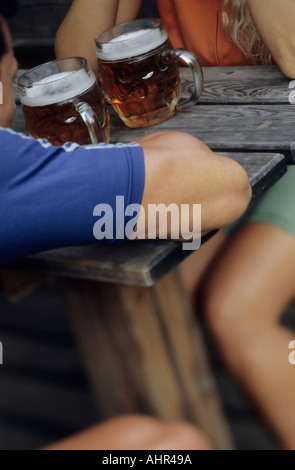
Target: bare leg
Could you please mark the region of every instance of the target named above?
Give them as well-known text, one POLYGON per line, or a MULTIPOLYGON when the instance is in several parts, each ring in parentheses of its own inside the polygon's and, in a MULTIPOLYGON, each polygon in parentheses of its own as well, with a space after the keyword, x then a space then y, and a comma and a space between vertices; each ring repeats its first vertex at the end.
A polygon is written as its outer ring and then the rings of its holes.
POLYGON ((205 309, 210 326, 225 361, 235 376, 251 395, 285 448, 295 449, 295 366, 290 365, 288 359, 290 351, 287 347, 294 336, 278 323, 285 308, 295 297, 295 237, 274 226, 261 223, 249 223, 238 232, 223 252, 216 267, 210 275, 204 291, 205 309))
POLYGON ((210 450, 210 443, 198 429, 192 425, 184 422, 163 422, 149 416, 133 415, 127 415, 117 418, 111 419, 81 433, 57 443, 47 447, 45 450, 210 450))
POLYGON ((200 249, 189 255, 179 266, 182 280, 184 287, 191 298, 193 300, 197 289, 203 277, 209 266, 213 263, 217 255, 225 244, 228 237, 224 232, 220 231, 200 247, 200 249))

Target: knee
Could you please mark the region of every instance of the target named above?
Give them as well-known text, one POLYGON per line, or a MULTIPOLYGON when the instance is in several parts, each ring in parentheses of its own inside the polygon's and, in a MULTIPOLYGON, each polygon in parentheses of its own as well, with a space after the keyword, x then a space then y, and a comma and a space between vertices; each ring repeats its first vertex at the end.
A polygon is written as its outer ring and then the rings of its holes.
POLYGON ((222 345, 225 349, 234 347, 239 350, 239 346, 244 343, 251 332, 251 328, 253 328, 255 323, 251 318, 251 307, 244 292, 230 284, 227 285, 221 282, 216 283, 214 280, 208 282, 204 288, 203 299, 203 306, 205 318, 209 328, 218 343, 222 345))

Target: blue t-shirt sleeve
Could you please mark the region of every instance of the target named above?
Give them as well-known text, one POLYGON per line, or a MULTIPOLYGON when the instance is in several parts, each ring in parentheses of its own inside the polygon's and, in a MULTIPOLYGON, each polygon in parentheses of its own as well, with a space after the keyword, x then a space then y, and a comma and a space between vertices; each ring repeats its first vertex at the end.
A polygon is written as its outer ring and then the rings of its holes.
MULTIPOLYGON (((114 226, 117 217, 116 204, 118 196, 124 199, 124 207, 133 204, 141 204, 144 187, 145 175, 143 148, 137 144, 115 145, 79 146, 70 143, 61 148, 53 147, 46 141, 40 141, 0 128, 0 265, 30 254, 59 247, 91 244, 95 242, 94 231, 95 219, 94 210, 97 205, 104 204, 112 208, 114 226)), ((115 231, 111 241, 115 241, 117 235, 115 231)), ((125 217, 123 223, 127 223, 129 218, 125 217)))

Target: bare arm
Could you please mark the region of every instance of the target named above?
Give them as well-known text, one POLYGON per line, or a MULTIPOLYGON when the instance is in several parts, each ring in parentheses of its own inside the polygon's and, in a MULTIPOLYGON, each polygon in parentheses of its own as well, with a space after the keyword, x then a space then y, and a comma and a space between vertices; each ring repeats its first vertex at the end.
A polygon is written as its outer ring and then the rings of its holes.
POLYGON ((263 41, 267 47, 275 61, 285 75, 291 78, 295 78, 295 38, 294 31, 295 9, 295 4, 294 0, 247 0, 248 5, 255 25, 263 41))
POLYGON ((117 12, 116 23, 117 24, 129 21, 136 19, 143 2, 143 0, 119 0, 118 8, 117 12))
POLYGON ((81 56, 87 58, 94 72, 97 73, 97 69, 94 40, 99 33, 119 23, 135 19, 141 6, 142 0, 74 0, 67 15, 58 29, 55 42, 55 49, 57 58, 61 58, 73 56, 81 56))
MULTIPOLYGON (((137 140, 144 147, 146 171, 146 181, 142 204, 144 211, 141 212, 138 222, 138 227, 141 227, 142 217, 146 219, 144 224, 147 229, 148 204, 177 204, 180 208, 182 204, 202 204, 202 233, 207 232, 230 224, 239 218, 247 208, 251 195, 251 190, 247 176, 244 170, 239 164, 232 160, 215 154, 203 143, 189 134, 178 132, 167 132, 156 133, 137 140)), ((190 210, 189 219, 191 229, 193 225, 192 216, 192 210, 190 210)), ((156 232, 159 236, 159 226, 156 232)), ((139 237, 143 236, 142 232, 139 237)))

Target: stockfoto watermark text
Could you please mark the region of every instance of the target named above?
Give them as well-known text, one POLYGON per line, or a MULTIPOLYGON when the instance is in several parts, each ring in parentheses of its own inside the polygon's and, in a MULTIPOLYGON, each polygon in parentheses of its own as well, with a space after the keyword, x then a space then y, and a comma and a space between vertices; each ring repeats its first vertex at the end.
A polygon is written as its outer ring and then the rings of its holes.
POLYGON ((118 241, 126 238, 130 240, 141 239, 155 240, 157 238, 164 240, 182 240, 182 250, 196 250, 200 247, 201 241, 201 204, 171 204, 167 206, 164 204, 149 204, 146 209, 139 204, 130 204, 125 207, 124 196, 116 196, 115 216, 113 207, 107 204, 99 204, 94 208, 93 215, 98 218, 94 225, 93 231, 94 237, 98 240, 111 240, 115 237, 118 241))

